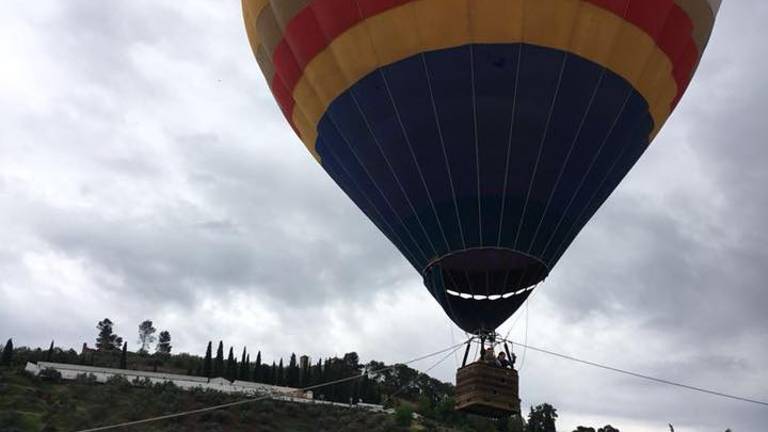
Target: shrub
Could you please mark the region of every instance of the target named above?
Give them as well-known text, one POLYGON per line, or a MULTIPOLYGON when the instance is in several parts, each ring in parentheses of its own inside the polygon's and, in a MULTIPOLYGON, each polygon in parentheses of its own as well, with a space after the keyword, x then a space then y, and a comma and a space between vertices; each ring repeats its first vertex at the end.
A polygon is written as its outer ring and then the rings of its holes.
POLYGON ((131 386, 131 383, 122 375, 113 375, 106 380, 106 384, 118 386, 118 387, 123 388, 130 386, 131 386))
POLYGON ((95 384, 97 381, 97 377, 92 373, 84 374, 86 373, 80 373, 82 374, 78 374, 75 378, 75 382, 83 384, 95 384))
POLYGON ((395 420, 398 426, 410 426, 413 416, 413 409, 407 406, 402 405, 397 407, 395 411, 395 420))
POLYGON ((47 380, 58 383, 62 380, 62 376, 60 372, 53 368, 46 368, 39 372, 39 378, 43 380, 47 380))
POLYGON ((145 377, 146 378, 144 378, 137 377, 132 380, 132 384, 135 386, 140 387, 152 387, 152 383, 150 379, 145 377))

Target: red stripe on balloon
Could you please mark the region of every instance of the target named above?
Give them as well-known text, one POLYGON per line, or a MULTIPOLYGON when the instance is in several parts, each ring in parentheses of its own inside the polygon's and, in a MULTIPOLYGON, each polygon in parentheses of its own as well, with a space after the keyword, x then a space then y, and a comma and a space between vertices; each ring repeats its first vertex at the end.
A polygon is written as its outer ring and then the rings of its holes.
MULTIPOLYGON (((284 36, 272 54, 276 72, 272 85, 273 93, 290 122, 295 102, 292 94, 308 63, 317 55, 327 48, 334 39, 355 25, 370 17, 415 0, 316 0, 300 11, 286 26, 284 36), (277 80, 283 81, 276 85, 277 80)), ((700 53, 692 38, 693 22, 684 11, 672 0, 583 0, 620 16, 640 28, 655 40, 660 49, 668 56, 673 66, 673 75, 679 89, 671 107, 679 101, 688 84, 700 53)))

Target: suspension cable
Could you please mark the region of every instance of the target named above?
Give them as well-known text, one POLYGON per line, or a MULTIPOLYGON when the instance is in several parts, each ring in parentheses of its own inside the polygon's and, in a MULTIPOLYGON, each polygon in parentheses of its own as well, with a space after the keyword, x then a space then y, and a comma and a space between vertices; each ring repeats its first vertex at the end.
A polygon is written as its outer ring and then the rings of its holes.
POLYGON ((505 338, 504 340, 524 347, 531 350, 579 363, 623 374, 650 381, 686 389, 711 395, 764 406, 768 406, 768 402, 739 396, 704 388, 677 382, 631 371, 602 364, 568 355, 562 354, 549 350, 511 341, 505 338))
MULTIPOLYGON (((416 374, 418 375, 402 386, 396 391, 387 397, 381 405, 384 405, 408 387, 409 387, 418 380, 420 374, 416 374)), ((447 359, 463 347, 463 344, 457 347, 422 372, 424 374, 428 373, 447 359)))

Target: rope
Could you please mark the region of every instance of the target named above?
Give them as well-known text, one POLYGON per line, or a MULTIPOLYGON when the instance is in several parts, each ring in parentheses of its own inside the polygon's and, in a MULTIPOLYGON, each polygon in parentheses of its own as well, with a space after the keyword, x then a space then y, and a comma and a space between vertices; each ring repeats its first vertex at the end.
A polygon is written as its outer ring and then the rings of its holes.
POLYGON ((623 374, 654 382, 686 389, 711 395, 749 403, 756 404, 768 407, 768 402, 725 393, 718 391, 676 382, 669 380, 614 367, 586 360, 544 349, 504 339, 505 341, 514 343, 525 348, 542 353, 568 360, 587 365, 623 374))
MULTIPOLYGON (((260 401, 271 398, 272 394, 255 398, 251 398, 199 409, 186 411, 144 419, 132 421, 106 426, 80 430, 76 432, 93 432, 109 430, 121 428, 191 415, 194 415, 230 407, 237 406, 260 401)), ((452 350, 456 350, 463 346, 467 341, 461 343, 442 350, 438 351, 406 361, 406 362, 394 364, 390 366, 371 371, 369 373, 379 373, 396 368, 399 365, 406 365, 420 361, 450 351, 449 355, 453 354, 452 350)), ((363 371, 363 373, 356 375, 306 387, 299 389, 296 393, 308 391, 354 380, 359 379, 367 375, 370 371, 363 371)))
POLYGON ((521 363, 518 371, 522 371, 525 365, 526 356, 527 352, 528 334, 529 330, 529 304, 530 303, 526 302, 525 317, 525 323, 524 344, 521 344, 524 348, 521 360, 521 363))
POLYGON ((464 235, 455 188, 450 165, 439 115, 436 102, 435 101, 431 78, 431 74, 428 67, 428 63, 425 54, 422 52, 421 57, 425 72, 426 81, 430 96, 434 116, 442 150, 443 157, 445 164, 454 205, 457 224, 462 242, 462 247, 466 250, 466 241, 464 235))
MULTIPOLYGON (((526 299, 524 305, 528 308, 528 304, 532 301, 533 297, 539 292, 538 286, 544 282, 544 281, 534 284, 534 288, 526 299)), ((503 340, 507 340, 519 319, 522 314, 518 314, 513 321, 503 339, 503 340)))
MULTIPOLYGON (((418 380, 419 376, 418 374, 417 376, 402 386, 396 391, 387 397, 381 404, 384 405, 408 387, 418 380)), ((439 365, 463 347, 463 344, 457 347, 433 364, 427 369, 422 373, 426 374, 439 365)))

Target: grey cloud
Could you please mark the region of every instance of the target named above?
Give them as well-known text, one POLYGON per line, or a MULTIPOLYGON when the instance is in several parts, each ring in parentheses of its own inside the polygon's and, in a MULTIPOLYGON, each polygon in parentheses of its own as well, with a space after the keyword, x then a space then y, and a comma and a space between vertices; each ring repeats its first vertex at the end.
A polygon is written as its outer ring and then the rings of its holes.
MULTIPOLYGON (((43 341, 56 333, 75 344, 92 332, 96 321, 108 313, 127 335, 147 315, 172 326, 181 350, 200 350, 198 341, 226 337, 235 344, 258 344, 266 353, 305 349, 319 356, 349 349, 394 361, 448 345, 445 318, 421 285, 420 277, 315 163, 281 117, 253 61, 243 32, 238 2, 104 2, 71 1, 16 6, 0 19, 17 19, 36 29, 28 60, 47 81, 39 84, 46 97, 39 107, 26 100, 0 99, 0 119, 0 293, 13 294, 13 308, 0 301, 0 326, 24 341, 43 341), (31 255, 59 268, 38 268, 28 262, 31 255), (59 284, 46 278, 58 271, 71 278, 59 284), (267 323, 249 314, 270 316, 267 323)), ((764 120, 768 61, 761 57, 768 7, 761 1, 725 2, 712 43, 689 92, 656 143, 574 243, 531 306, 530 343, 651 374, 764 399, 768 373, 763 359, 768 355, 768 302, 764 220, 768 217, 767 127, 764 120)), ((737 431, 757 430, 768 422, 764 410, 617 376, 529 352, 522 375, 524 403, 552 401, 565 413, 563 428, 586 416, 643 422, 663 430, 668 420, 697 431, 733 428, 737 431)), ((439 371, 443 379, 451 379, 450 365, 439 371)), ((0 98, 14 96, 0 84, 0 98)), ((521 338, 524 319, 515 330, 521 338)))

